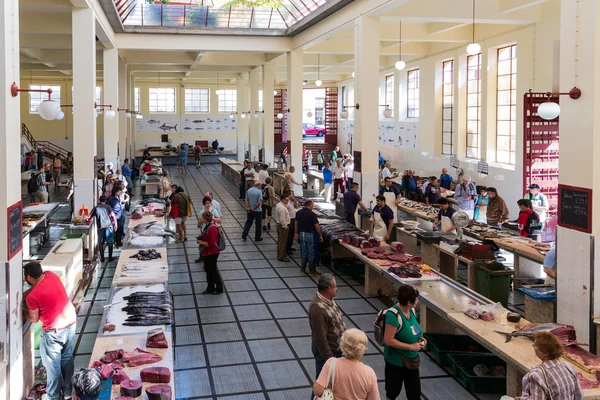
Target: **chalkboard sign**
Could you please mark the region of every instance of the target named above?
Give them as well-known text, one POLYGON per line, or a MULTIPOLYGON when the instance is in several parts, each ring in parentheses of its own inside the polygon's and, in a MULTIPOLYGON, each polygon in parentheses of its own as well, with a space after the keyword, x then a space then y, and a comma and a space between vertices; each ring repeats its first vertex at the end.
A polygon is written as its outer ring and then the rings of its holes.
POLYGON ((587 233, 592 233, 592 190, 590 189, 564 185, 559 184, 558 215, 558 222, 559 226, 576 230, 587 233))
POLYGON ((479 161, 478 164, 478 173, 487 175, 489 171, 488 163, 484 161, 479 161))
POLYGON ((9 260, 15 255, 22 249, 22 202, 20 201, 9 207, 7 211, 8 231, 7 239, 8 251, 8 258, 9 260))
POLYGON ((354 171, 357 172, 361 173, 362 171, 362 152, 360 151, 354 151, 354 156, 353 154, 354 160, 354 171))

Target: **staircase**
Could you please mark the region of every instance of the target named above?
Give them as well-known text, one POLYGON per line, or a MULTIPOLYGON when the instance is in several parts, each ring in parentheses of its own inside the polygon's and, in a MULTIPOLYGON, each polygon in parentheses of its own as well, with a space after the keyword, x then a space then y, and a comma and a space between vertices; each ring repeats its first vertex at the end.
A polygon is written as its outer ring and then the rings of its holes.
MULTIPOLYGON (((327 162, 329 158, 329 154, 336 146, 335 144, 327 143, 307 143, 302 145, 305 146, 307 150, 311 150, 313 158, 312 161, 312 165, 317 165, 317 156, 320 150, 323 150, 325 157, 325 161, 327 162)), ((287 146, 289 155, 291 145, 291 141, 286 142, 288 143, 278 142, 275 143, 275 148, 274 152, 275 160, 278 160, 281 153, 287 146)))
POLYGON ((22 123, 21 135, 26 137, 29 143, 31 148, 36 151, 43 150, 45 158, 53 159, 55 155, 59 154, 64 161, 66 159, 69 151, 48 141, 36 141, 31 133, 25 123, 22 123))

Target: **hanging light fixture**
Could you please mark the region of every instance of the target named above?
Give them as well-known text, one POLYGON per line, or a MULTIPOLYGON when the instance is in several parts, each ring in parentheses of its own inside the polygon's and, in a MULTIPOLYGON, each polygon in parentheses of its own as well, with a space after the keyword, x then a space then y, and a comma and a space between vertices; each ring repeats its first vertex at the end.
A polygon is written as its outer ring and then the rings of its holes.
POLYGON ((282 119, 284 115, 282 114, 284 113, 278 113, 277 116, 278 119, 282 119))
POLYGON ((472 0, 472 10, 473 8, 472 17, 472 41, 473 42, 468 45, 466 50, 469 55, 475 55, 480 53, 481 51, 481 46, 477 43, 475 41, 475 0, 472 0))
POLYGON ((307 81, 305 79, 302 83, 303 86, 306 86, 307 85, 307 81))
POLYGON ((242 113, 241 116, 242 119, 245 119, 246 118, 246 114, 244 113, 242 113))
POLYGON ((315 82, 315 85, 318 87, 322 86, 322 81, 320 79, 320 54, 318 54, 318 78, 315 82))
POLYGON ((233 119, 234 117, 233 113, 232 112, 229 116, 230 119, 233 119))
POLYGON ((554 96, 567 95, 573 100, 579 99, 581 96, 581 90, 575 87, 568 92, 556 93, 548 92, 546 93, 547 101, 543 103, 538 106, 537 112, 540 117, 545 120, 552 120, 558 117, 560 114, 561 109, 559 104, 550 99, 554 96))
POLYGON ((352 74, 352 78, 355 78, 355 73, 353 70, 352 74))
POLYGON ((402 40, 401 32, 402 26, 402 21, 400 21, 399 24, 399 39, 398 56, 398 60, 395 64, 395 68, 399 71, 403 70, 406 67, 406 63, 402 60, 401 52, 402 40))
POLYGON ((62 110, 56 118, 56 120, 61 120, 63 119, 65 115, 63 111, 62 110))
POLYGON ((12 97, 16 97, 20 92, 29 92, 48 93, 48 100, 44 100, 39 104, 38 111, 40 117, 46 120, 54 120, 58 117, 61 112, 60 104, 53 100, 51 100, 52 89, 20 89, 17 84, 13 82, 11 86, 10 91, 12 97))
POLYGON ((274 93, 272 94, 277 95, 278 91, 277 93, 277 90, 274 90, 274 93))

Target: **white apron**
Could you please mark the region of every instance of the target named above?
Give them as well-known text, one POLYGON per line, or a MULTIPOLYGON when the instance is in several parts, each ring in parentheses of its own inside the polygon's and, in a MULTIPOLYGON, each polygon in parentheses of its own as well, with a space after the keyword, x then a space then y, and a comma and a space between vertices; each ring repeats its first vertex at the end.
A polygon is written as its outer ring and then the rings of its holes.
POLYGON ((381 240, 384 240, 387 234, 388 228, 385 224, 382 218, 380 212, 374 212, 373 215, 374 220, 373 231, 373 236, 381 240))
POLYGON ((394 223, 397 222, 397 207, 395 207, 395 203, 396 197, 394 193, 392 192, 384 192, 383 195, 384 196, 386 200, 386 204, 392 209, 393 215, 393 219, 394 223))
MULTIPOLYGON (((441 228, 442 232, 446 232, 446 229, 448 229, 453 226, 453 224, 450 218, 445 216, 442 216, 441 221, 441 228)), ((454 228, 454 230, 447 232, 456 234, 456 230, 454 228)))

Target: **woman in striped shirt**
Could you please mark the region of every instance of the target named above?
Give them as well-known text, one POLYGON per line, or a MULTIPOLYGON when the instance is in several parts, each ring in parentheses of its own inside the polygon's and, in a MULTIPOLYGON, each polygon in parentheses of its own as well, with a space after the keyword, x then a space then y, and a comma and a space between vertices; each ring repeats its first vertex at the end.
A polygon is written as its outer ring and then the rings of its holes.
POLYGON ((559 360, 564 350, 564 346, 557 336, 549 332, 538 332, 533 335, 534 344, 533 345, 535 353, 542 361, 540 365, 532 367, 529 373, 524 376, 522 381, 523 391, 521 397, 518 397, 514 400, 579 400, 583 399, 583 392, 578 380, 578 376, 574 367, 569 363, 559 360))

